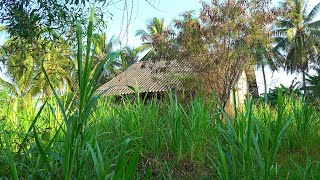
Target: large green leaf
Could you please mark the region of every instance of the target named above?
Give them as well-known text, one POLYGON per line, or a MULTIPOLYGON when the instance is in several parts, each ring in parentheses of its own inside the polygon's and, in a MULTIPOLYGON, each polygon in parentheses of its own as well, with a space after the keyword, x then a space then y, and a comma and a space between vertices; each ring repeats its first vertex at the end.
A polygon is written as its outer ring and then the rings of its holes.
POLYGON ((305 22, 308 23, 313 21, 315 17, 319 14, 320 8, 320 2, 316 4, 305 19, 305 22))

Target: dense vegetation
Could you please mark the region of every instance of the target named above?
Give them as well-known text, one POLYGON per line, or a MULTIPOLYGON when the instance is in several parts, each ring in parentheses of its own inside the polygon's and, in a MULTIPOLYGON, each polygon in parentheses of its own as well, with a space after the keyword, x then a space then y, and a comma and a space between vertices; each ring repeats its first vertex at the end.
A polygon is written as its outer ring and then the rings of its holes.
MULTIPOLYGON (((0 58, 7 78, 0 80, 0 179, 199 179, 320 179, 320 147, 319 74, 311 76, 307 74, 308 69, 319 65, 320 20, 314 20, 320 8, 320 2, 307 14, 305 0, 288 0, 279 8, 271 8, 270 1, 247 0, 236 2, 232 1, 204 3, 198 18, 189 13, 185 13, 181 20, 176 20, 174 28, 165 27, 162 20, 155 18, 147 25, 148 31, 138 30, 137 34, 144 42, 139 48, 126 47, 120 50, 115 50, 116 39, 108 41, 105 33, 101 33, 103 18, 96 18, 102 10, 95 14, 95 8, 91 9, 88 20, 82 16, 77 18, 76 14, 88 8, 87 1, 67 1, 67 8, 63 8, 63 1, 44 6, 48 2, 35 0, 30 2, 22 0, 2 2, 0 10, 4 18, 0 19, 6 24, 2 29, 10 33, 10 37, 0 49, 0 58), (189 64, 195 72, 185 89, 199 93, 185 99, 169 93, 159 99, 141 98, 139 93, 122 98, 102 97, 103 93, 97 95, 96 90, 100 85, 138 60, 140 52, 148 51, 142 60, 162 60, 175 59, 189 64), (263 67, 268 66, 274 69, 282 67, 290 71, 301 71, 303 75, 302 88, 295 82, 288 88, 283 86, 271 89, 257 98, 252 90, 243 106, 225 107, 238 75, 242 70, 252 71, 256 65, 263 67), (42 15, 47 15, 49 19, 43 19, 37 26, 37 21, 42 15), (30 17, 25 23, 21 23, 21 17, 30 17), (56 31, 67 22, 71 25, 56 31), (61 12, 60 16, 49 18, 57 12, 61 12), (72 9, 67 16, 68 8, 72 9), (84 30, 84 24, 88 24, 84 30)), ((238 104, 234 97, 233 104, 238 104)))
MULTIPOLYGON (((84 126, 81 139, 72 139, 75 143, 69 144, 72 137, 67 134, 70 130, 64 124, 64 118, 54 99, 49 100, 38 117, 34 107, 25 108, 17 114, 11 110, 10 104, 0 115, 6 119, 11 119, 15 116, 19 117, 18 121, 1 121, 1 144, 2 154, 0 162, 2 176, 12 179, 16 175, 23 178, 61 179, 71 170, 70 178, 90 179, 94 177, 98 179, 113 178, 118 179, 126 178, 130 179, 135 178, 203 178, 244 179, 249 178, 260 179, 286 178, 293 179, 318 179, 320 175, 320 160, 318 152, 320 148, 320 141, 319 126, 320 116, 319 111, 301 99, 295 99, 291 97, 279 96, 276 107, 265 106, 264 104, 253 104, 252 100, 248 100, 245 108, 232 111, 232 116, 218 109, 213 97, 211 102, 205 103, 199 97, 182 106, 174 97, 169 95, 167 101, 152 100, 144 102, 140 99, 132 100, 124 100, 120 103, 113 103, 108 100, 100 100, 84 126), (68 157, 70 151, 80 145, 84 146, 79 148, 75 159, 68 157)), ((71 107, 77 105, 65 103, 63 107, 71 107)))

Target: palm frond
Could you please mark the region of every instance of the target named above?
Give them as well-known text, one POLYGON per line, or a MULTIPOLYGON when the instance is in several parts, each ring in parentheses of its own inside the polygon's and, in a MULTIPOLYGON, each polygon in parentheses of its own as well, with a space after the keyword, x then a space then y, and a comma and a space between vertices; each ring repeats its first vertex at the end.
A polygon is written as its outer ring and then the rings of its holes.
POLYGON ((316 21, 311 23, 307 25, 307 29, 308 27, 309 29, 312 28, 320 28, 320 20, 318 20, 316 21))
POLYGON ((157 28, 158 27, 152 26, 150 28, 154 36, 160 33, 157 28))
POLYGON ((0 84, 1 86, 6 88, 12 93, 16 96, 20 95, 19 94, 19 93, 16 88, 14 84, 9 82, 1 77, 0 78, 0 84))
POLYGON ((153 47, 151 43, 143 43, 143 44, 135 49, 136 52, 139 53, 152 49, 153 47))
POLYGON ((143 41, 147 41, 148 42, 152 41, 152 35, 146 32, 145 30, 141 29, 139 30, 137 30, 135 36, 137 36, 135 37, 140 36, 140 39, 143 41))
POLYGON ((126 69, 131 65, 137 62, 138 58, 137 54, 137 50, 133 48, 127 46, 125 47, 124 47, 122 51, 121 50, 120 55, 121 65, 123 69, 126 69))
POLYGON ((140 29, 136 31, 135 36, 141 36, 147 34, 149 34, 145 31, 146 30, 140 29))
POLYGON ((280 52, 281 50, 285 50, 287 42, 288 42, 288 39, 287 38, 277 37, 278 38, 274 38, 276 39, 273 41, 277 43, 273 49, 280 52))
POLYGON ((320 38, 320 28, 311 28, 307 30, 311 33, 308 35, 319 40, 320 38))
POLYGON ((154 34, 161 33, 163 32, 164 28, 164 19, 159 19, 155 17, 153 18, 152 19, 148 21, 147 26, 148 29, 150 33, 154 34))
POLYGON ((112 50, 114 46, 119 44, 120 43, 119 39, 114 36, 112 36, 108 42, 107 42, 105 50, 107 51, 105 53, 107 54, 112 51, 112 50))
POLYGON ((146 54, 142 57, 140 61, 148 61, 152 59, 155 55, 155 53, 154 49, 150 49, 147 54, 146 54))
POLYGON ((312 22, 314 19, 318 14, 320 10, 320 2, 317 4, 316 4, 307 16, 305 20, 306 23, 312 22))
POLYGON ((289 20, 283 19, 284 20, 279 20, 278 24, 280 28, 281 27, 286 29, 294 27, 294 23, 293 22, 289 20))

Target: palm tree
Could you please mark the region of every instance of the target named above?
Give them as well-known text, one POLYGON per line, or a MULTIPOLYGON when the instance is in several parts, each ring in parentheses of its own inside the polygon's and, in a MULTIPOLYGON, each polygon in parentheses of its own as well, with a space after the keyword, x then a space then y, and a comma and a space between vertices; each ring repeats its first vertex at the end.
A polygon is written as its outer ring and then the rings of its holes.
POLYGON ((267 44, 268 45, 263 45, 260 43, 258 43, 256 47, 253 48, 253 52, 255 53, 255 62, 258 67, 261 67, 262 71, 264 86, 264 95, 265 103, 269 102, 268 101, 267 91, 268 87, 267 86, 266 77, 265 68, 268 67, 273 71, 277 70, 278 66, 276 63, 277 58, 278 58, 275 52, 272 51, 272 49, 271 45, 267 44))
MULTIPOLYGON (((96 69, 100 62, 104 60, 108 55, 109 54, 113 52, 113 48, 118 42, 119 44, 118 40, 113 37, 109 40, 107 40, 107 37, 105 33, 101 33, 103 34, 94 34, 93 38, 94 46, 94 53, 95 55, 93 65, 93 70, 96 69)), ((118 60, 116 60, 111 62, 107 68, 108 69, 102 69, 101 72, 100 77, 97 78, 99 78, 102 76, 101 84, 103 84, 118 73, 121 66, 121 62, 118 60)))
POLYGON ((12 37, 6 41, 4 45, 0 47, 1 49, 0 57, 6 71, 5 74, 9 80, 9 84, 13 85, 12 92, 15 88, 17 90, 14 94, 25 97, 32 97, 36 95, 50 95, 50 90, 48 82, 44 76, 41 66, 43 66, 50 78, 51 83, 58 89, 63 89, 67 86, 71 86, 72 81, 68 71, 70 69, 69 64, 71 54, 69 45, 62 38, 54 40, 56 42, 50 42, 41 38, 31 43, 27 42, 20 38, 12 37))
POLYGON ((283 5, 283 9, 284 15, 280 18, 276 32, 276 40, 277 44, 274 49, 279 52, 285 51, 285 57, 282 63, 286 70, 292 72, 297 70, 302 72, 303 80, 303 89, 307 88, 306 87, 306 72, 309 68, 309 63, 317 61, 319 57, 319 53, 318 53, 320 42, 320 20, 315 21, 314 19, 318 13, 320 9, 320 1, 307 15, 306 9, 307 7, 304 0, 287 0, 283 5))
POLYGON ((124 47, 120 53, 121 66, 121 70, 123 71, 125 70, 131 65, 137 62, 138 61, 137 50, 131 47, 127 46, 125 47, 124 47))
POLYGON ((145 61, 149 60, 153 58, 159 58, 161 57, 157 57, 157 53, 158 49, 157 45, 162 42, 165 38, 166 29, 164 23, 164 19, 159 19, 155 17, 147 23, 147 31, 141 29, 136 32, 136 36, 140 36, 140 37, 143 42, 141 46, 137 48, 136 49, 137 52, 143 52, 147 51, 147 52, 141 60, 145 61))
POLYGON ((17 96, 25 96, 28 94, 33 92, 31 81, 31 76, 32 78, 34 71, 33 70, 37 63, 30 53, 29 53, 27 49, 30 48, 28 45, 24 44, 24 42, 19 39, 11 38, 5 42, 3 46, 1 46, 1 55, 0 53, 2 63, 4 67, 5 72, 4 73, 8 80, 2 79, 3 84, 6 84, 11 90, 11 92, 17 96))
MULTIPOLYGON (((72 62, 70 46, 61 38, 53 42, 48 42, 45 48, 44 55, 43 53, 44 58, 43 65, 46 72, 50 78, 51 83, 58 89, 62 90, 67 89, 62 92, 71 90, 75 88, 75 82, 72 78, 71 74, 69 73, 70 69, 70 63, 72 62)), ((43 72, 41 71, 33 78, 39 82, 37 84, 42 91, 43 95, 51 95, 51 90, 49 84, 46 79, 43 72)))

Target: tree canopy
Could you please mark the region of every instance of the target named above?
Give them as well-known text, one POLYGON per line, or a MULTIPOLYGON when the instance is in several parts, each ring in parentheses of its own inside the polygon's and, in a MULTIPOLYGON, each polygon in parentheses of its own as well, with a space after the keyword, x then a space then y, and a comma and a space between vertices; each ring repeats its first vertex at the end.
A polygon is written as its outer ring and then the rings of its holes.
POLYGON ((305 73, 309 68, 309 62, 319 62, 320 33, 320 20, 316 20, 314 19, 320 10, 320 2, 316 4, 308 14, 307 9, 306 1, 302 0, 286 0, 282 5, 282 14, 279 18, 276 31, 276 40, 277 44, 275 48, 276 50, 284 52, 284 56, 282 63, 285 69, 292 72, 297 70, 303 72, 303 88, 307 87, 306 86, 306 82, 305 73))

